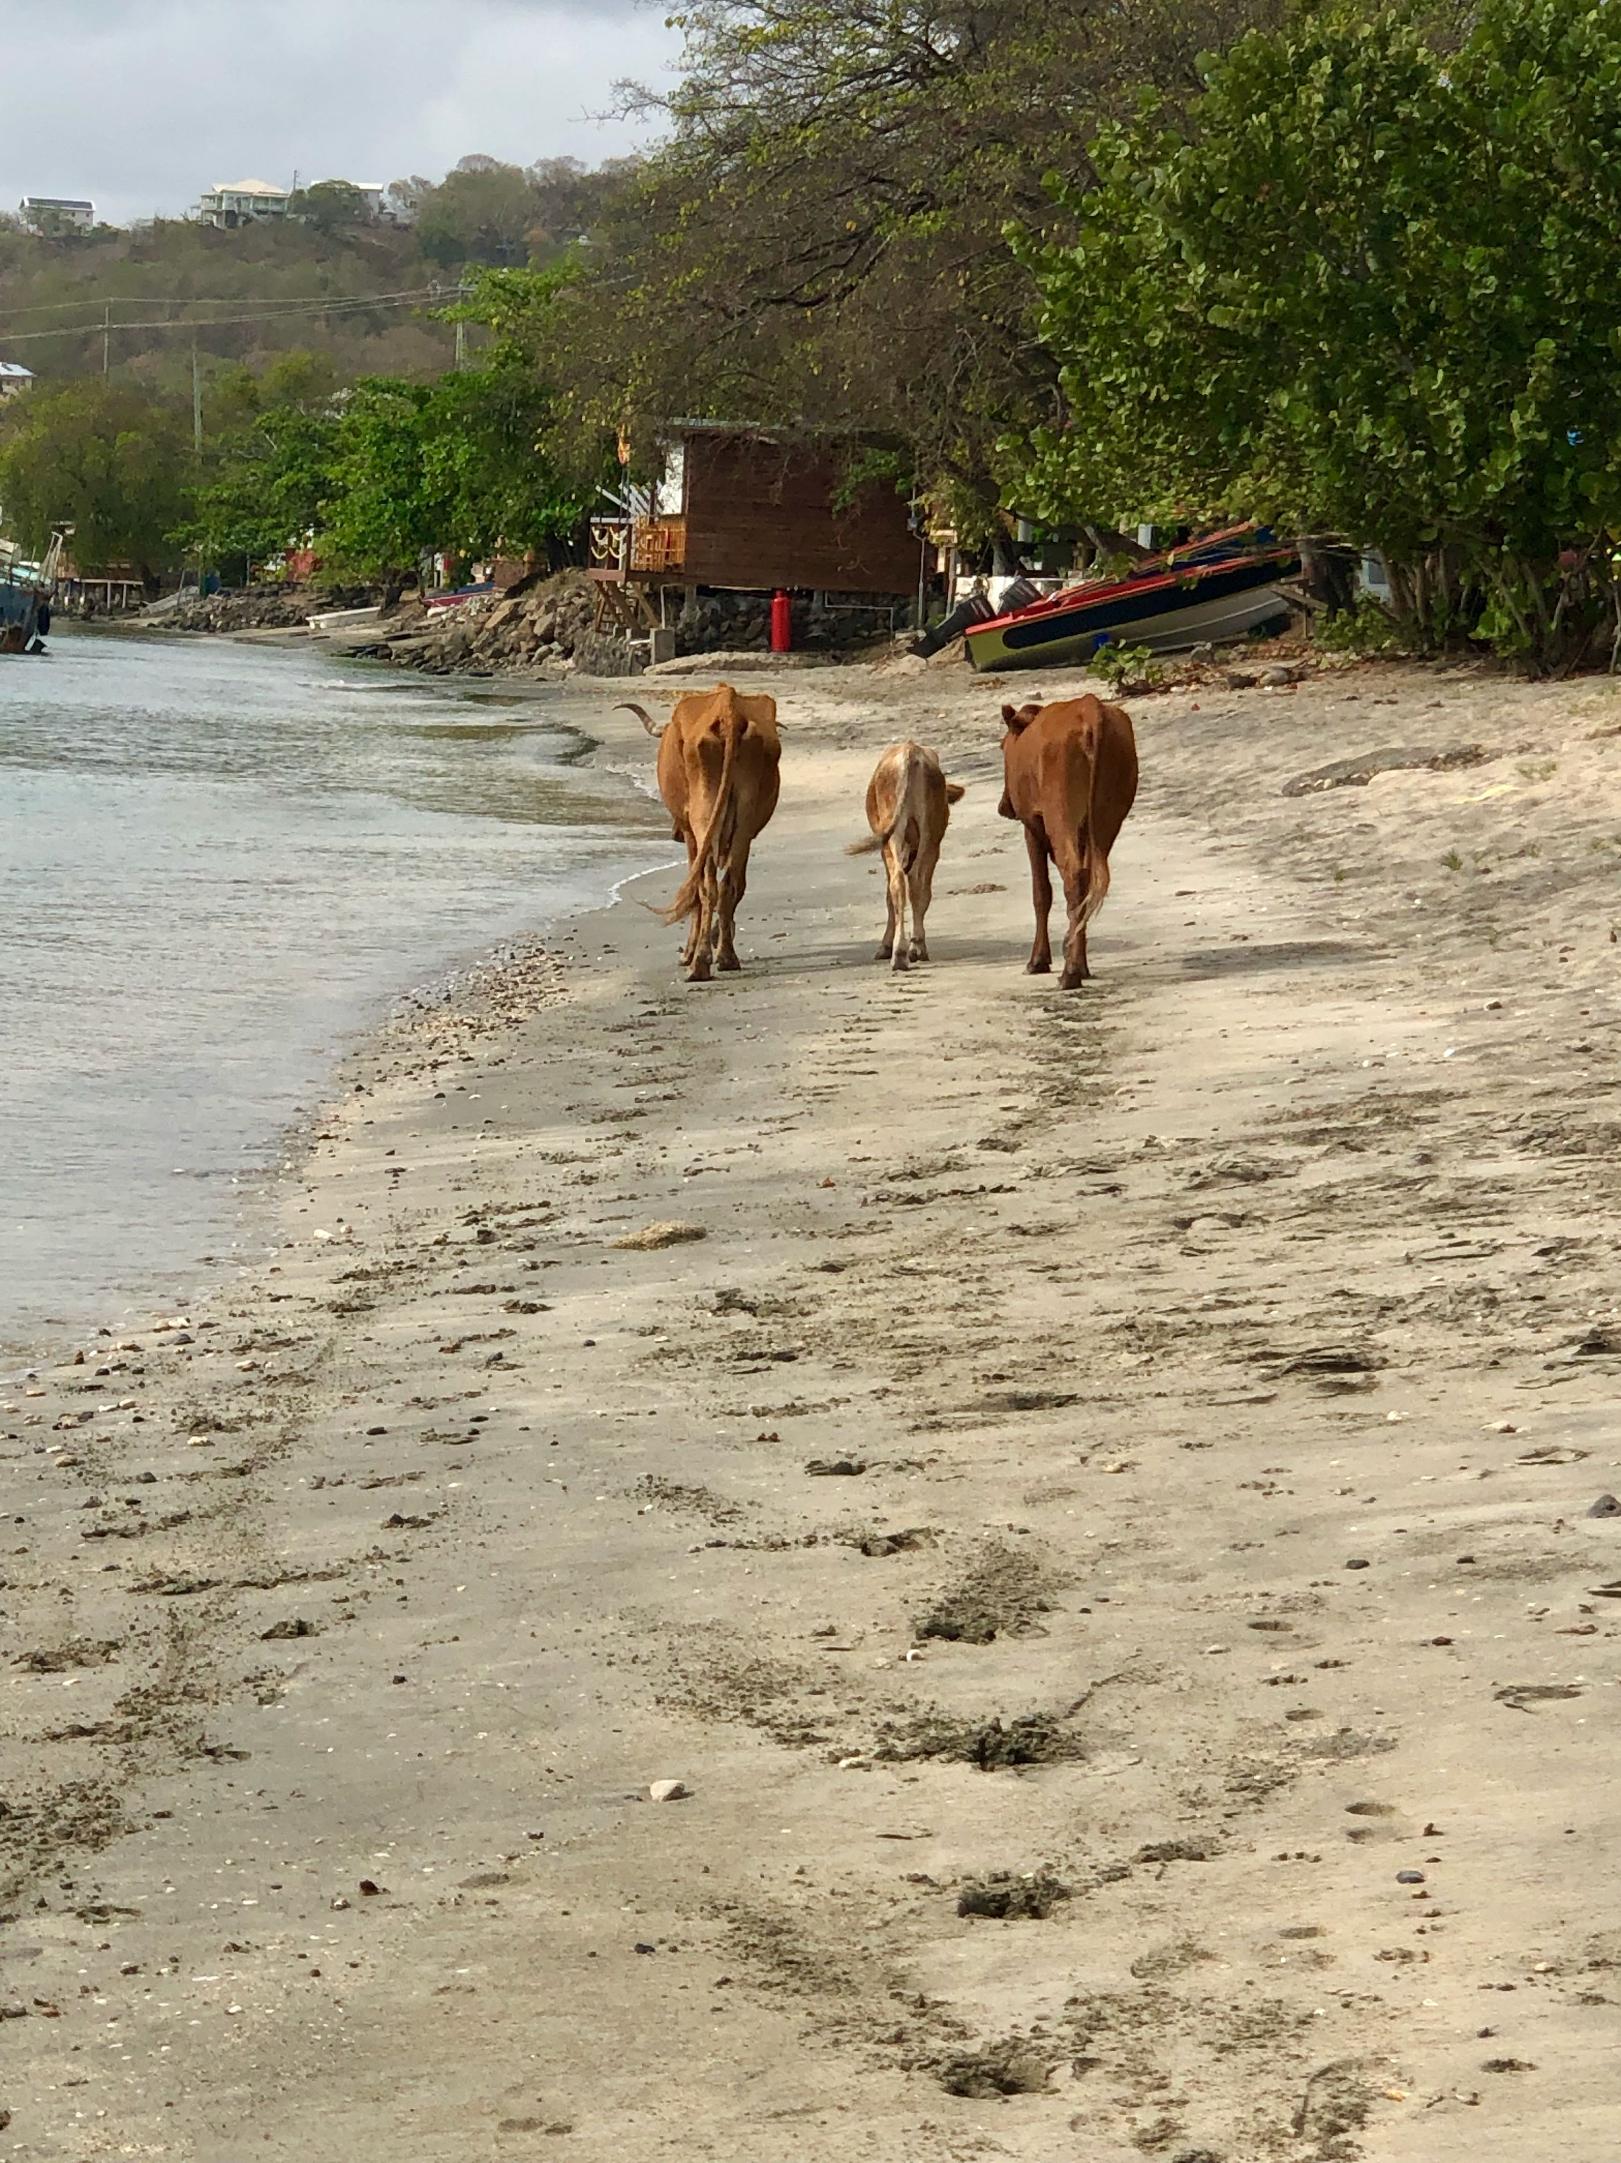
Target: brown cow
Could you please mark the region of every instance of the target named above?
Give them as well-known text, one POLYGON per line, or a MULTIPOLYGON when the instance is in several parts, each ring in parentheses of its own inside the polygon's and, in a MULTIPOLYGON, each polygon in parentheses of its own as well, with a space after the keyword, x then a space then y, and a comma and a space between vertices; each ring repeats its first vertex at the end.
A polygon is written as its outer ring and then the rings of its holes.
POLYGON ((1003 706, 1005 789, 998 811, 1023 823, 1031 865, 1037 931, 1027 970, 1034 975, 1051 970, 1049 919, 1053 896, 1047 861, 1057 864, 1068 909, 1061 988, 1076 989, 1089 977, 1086 929, 1110 890, 1109 854, 1136 797, 1138 764, 1133 727, 1125 711, 1089 695, 1051 705, 1003 706))
POLYGON ((946 781, 936 753, 908 739, 882 753, 867 791, 866 812, 872 838, 850 845, 849 855, 883 852, 888 888, 888 923, 877 959, 891 959, 894 971, 905 971, 911 961, 928 961, 925 921, 932 895, 932 883, 949 817, 949 805, 963 798, 963 786, 946 781), (911 906, 911 934, 907 934, 907 903, 911 906))
POLYGON ((735 911, 745 892, 750 847, 769 821, 778 802, 780 746, 774 699, 766 695, 744 695, 725 684, 710 692, 681 697, 662 731, 640 705, 626 705, 659 742, 657 770, 660 793, 673 821, 674 835, 688 847, 689 872, 671 905, 662 913, 667 923, 690 919, 683 961, 690 982, 709 981, 712 965, 733 972, 741 967, 735 948, 735 911))

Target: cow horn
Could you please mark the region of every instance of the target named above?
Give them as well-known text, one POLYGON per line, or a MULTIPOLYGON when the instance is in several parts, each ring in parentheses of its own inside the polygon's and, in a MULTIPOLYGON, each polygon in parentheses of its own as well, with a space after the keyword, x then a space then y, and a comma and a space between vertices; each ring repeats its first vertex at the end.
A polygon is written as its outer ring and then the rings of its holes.
POLYGON ((656 739, 662 735, 663 731, 642 706, 633 702, 621 702, 614 710, 629 711, 638 717, 647 733, 656 739))

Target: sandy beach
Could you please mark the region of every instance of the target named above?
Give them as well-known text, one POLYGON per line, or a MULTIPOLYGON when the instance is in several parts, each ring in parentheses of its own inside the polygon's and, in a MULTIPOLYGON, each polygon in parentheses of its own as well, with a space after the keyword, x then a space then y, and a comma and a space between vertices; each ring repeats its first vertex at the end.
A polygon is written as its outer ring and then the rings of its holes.
MULTIPOLYGON (((1460 2163, 1607 2152, 1621 2099, 1614 1729, 1621 1563, 1618 1004, 1621 689, 1362 665, 1282 689, 1205 688, 1134 703, 1145 780, 1078 996, 1022 974, 1031 909, 1020 833, 998 818, 1000 689, 954 669, 785 675, 783 807, 757 851, 739 929, 745 974, 689 989, 655 917, 669 874, 357 1053, 299 1171, 274 1197, 279 1259, 190 1312, 54 1353, 5 1395, 3 2155, 20 2158, 557 2163, 1120 2163, 1460 2163), (911 733, 965 783, 936 884, 929 966, 897 978, 872 960, 884 913, 875 860, 845 858, 876 752, 911 733), (1285 791, 1331 761, 1393 751, 1424 758, 1355 785, 1285 791)), ((610 763, 651 778, 651 745, 600 684, 569 704, 610 763)))

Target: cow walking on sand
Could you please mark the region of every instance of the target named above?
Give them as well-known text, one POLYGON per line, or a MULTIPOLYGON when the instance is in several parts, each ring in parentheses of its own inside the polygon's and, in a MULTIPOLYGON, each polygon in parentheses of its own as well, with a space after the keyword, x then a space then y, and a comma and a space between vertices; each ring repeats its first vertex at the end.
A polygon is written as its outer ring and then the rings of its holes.
POLYGON ((663 917, 666 922, 690 921, 683 959, 689 982, 709 981, 712 966, 731 972, 741 967, 735 948, 735 912, 744 895, 750 847, 771 818, 778 802, 780 749, 775 700, 767 695, 744 695, 725 684, 710 692, 681 697, 662 731, 641 705, 626 704, 659 743, 657 774, 661 797, 672 819, 675 838, 686 843, 689 872, 663 917))
POLYGON ((1077 989, 1089 976, 1086 929, 1110 890, 1109 854, 1134 801, 1138 782, 1138 761, 1132 723, 1124 710, 1089 695, 1048 705, 1003 706, 1005 789, 998 811, 1023 823, 1031 866, 1037 932, 1027 970, 1036 975, 1051 970, 1049 919, 1053 897, 1048 860, 1057 866, 1068 910, 1061 989, 1077 989))
POLYGON ((964 796, 963 786, 946 781, 936 753, 910 740, 892 746, 881 755, 868 788, 865 808, 872 837, 849 846, 849 855, 882 851, 887 879, 888 922, 877 958, 891 960, 894 971, 905 971, 911 962, 928 962, 925 922, 932 895, 932 883, 952 805, 964 796))

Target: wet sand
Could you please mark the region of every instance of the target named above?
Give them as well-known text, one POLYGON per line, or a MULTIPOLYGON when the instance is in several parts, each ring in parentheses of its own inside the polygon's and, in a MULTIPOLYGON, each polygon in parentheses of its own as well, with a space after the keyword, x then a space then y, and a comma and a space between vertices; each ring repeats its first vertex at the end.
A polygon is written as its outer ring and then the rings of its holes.
MULTIPOLYGON (((1449 2163, 1602 2150, 1617 2111, 1614 1706, 1621 1540, 1615 1424, 1621 1176, 1615 1055, 1621 700, 1616 690, 1363 668, 1298 689, 1145 699, 1136 709, 1146 779, 1079 997, 1022 976, 1030 913, 1021 839, 997 818, 996 690, 949 671, 785 679, 785 791, 744 905, 742 978, 681 986, 670 932, 627 904, 365 1049, 280 1201, 281 1255, 256 1282, 41 1369, 0 1418, 12 1522, 5 1563, 5 2152, 24 2158, 778 2159, 1449 2163), (843 858, 876 750, 903 732, 937 743, 968 785, 938 877, 929 966, 897 979, 871 961, 884 910, 874 861, 843 858), (1483 760, 1294 797, 1284 784, 1345 754, 1468 746, 1483 760)), ((650 747, 604 688, 587 707, 613 761, 650 769, 650 747)))

